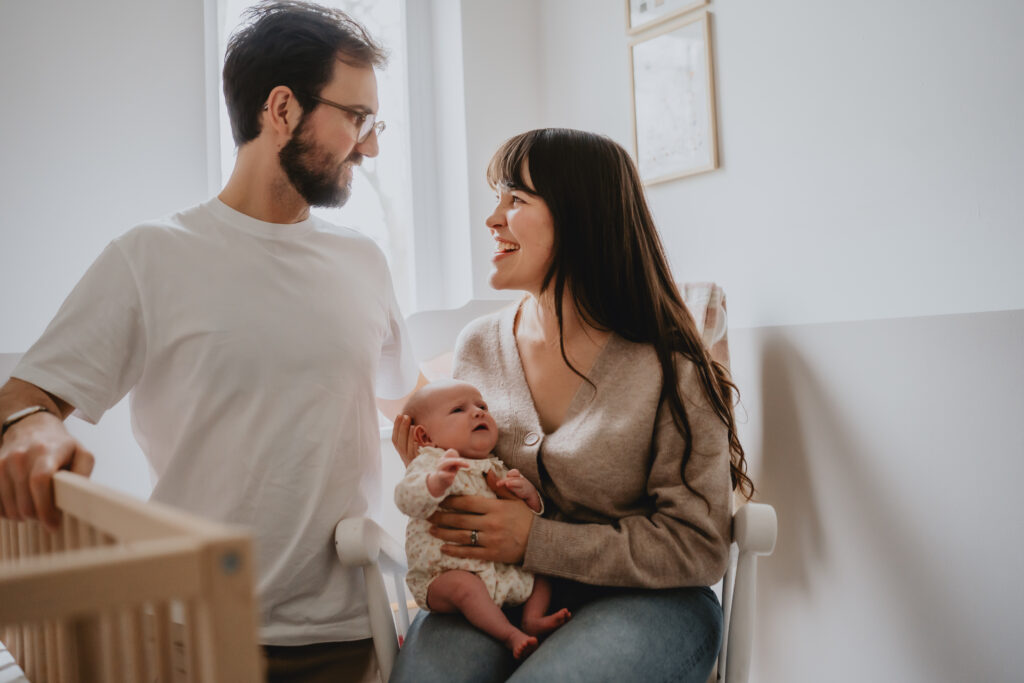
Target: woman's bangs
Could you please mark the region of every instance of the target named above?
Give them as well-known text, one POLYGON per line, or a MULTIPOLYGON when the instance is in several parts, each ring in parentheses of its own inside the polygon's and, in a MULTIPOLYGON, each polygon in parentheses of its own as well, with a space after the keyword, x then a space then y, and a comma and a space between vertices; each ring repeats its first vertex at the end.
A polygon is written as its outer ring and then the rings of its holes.
POLYGON ((487 180, 492 189, 522 189, 526 187, 522 176, 523 165, 526 161, 529 145, 526 133, 507 140, 495 153, 489 163, 487 171, 487 180))

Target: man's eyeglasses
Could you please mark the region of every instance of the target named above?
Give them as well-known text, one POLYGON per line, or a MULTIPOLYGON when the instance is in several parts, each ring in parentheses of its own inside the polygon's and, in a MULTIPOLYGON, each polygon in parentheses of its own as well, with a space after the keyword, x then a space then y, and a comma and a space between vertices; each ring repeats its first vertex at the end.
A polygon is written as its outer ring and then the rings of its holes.
POLYGON ((357 139, 357 143, 362 144, 374 131, 378 136, 385 130, 386 126, 385 121, 377 121, 375 113, 370 113, 325 99, 314 95, 309 97, 316 102, 330 106, 350 114, 356 117, 355 121, 358 128, 357 139))

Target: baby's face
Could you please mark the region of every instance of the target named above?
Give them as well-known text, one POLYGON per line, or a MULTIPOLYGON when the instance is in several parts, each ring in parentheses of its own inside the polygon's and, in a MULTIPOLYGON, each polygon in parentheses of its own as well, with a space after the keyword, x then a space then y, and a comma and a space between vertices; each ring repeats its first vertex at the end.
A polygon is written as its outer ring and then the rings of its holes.
POLYGON ((488 457, 497 443, 498 432, 495 420, 488 411, 487 406, 478 390, 465 383, 437 390, 431 397, 430 407, 420 417, 418 421, 424 428, 429 439, 435 446, 446 449, 453 448, 464 458, 479 459, 488 457))

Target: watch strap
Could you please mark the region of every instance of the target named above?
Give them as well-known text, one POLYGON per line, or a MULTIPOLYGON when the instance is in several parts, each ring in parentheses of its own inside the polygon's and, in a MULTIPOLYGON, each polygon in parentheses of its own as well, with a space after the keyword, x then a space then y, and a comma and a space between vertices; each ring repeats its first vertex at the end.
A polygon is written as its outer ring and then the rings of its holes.
POLYGON ((5 432, 12 426, 19 421, 34 414, 41 412, 53 413, 50 409, 41 405, 33 405, 17 411, 5 418, 0 426, 0 438, 2 438, 5 432))

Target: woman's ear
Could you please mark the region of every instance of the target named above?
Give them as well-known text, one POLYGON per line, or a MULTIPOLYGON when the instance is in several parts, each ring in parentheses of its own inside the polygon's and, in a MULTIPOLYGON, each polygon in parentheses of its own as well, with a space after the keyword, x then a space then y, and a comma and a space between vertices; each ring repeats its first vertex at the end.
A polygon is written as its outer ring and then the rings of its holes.
POLYGON ((434 446, 434 445, 427 434, 425 428, 421 425, 414 425, 412 428, 412 435, 417 446, 434 446))

